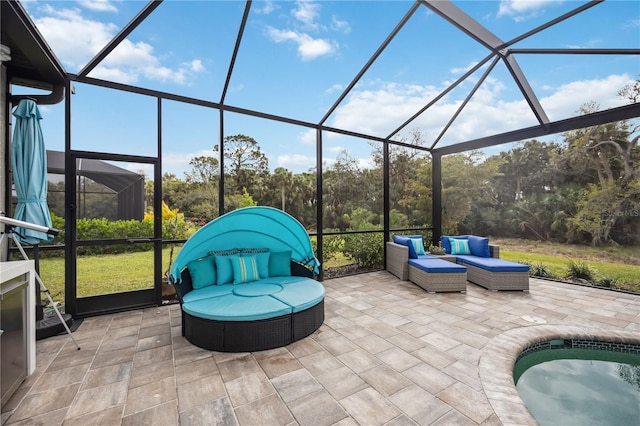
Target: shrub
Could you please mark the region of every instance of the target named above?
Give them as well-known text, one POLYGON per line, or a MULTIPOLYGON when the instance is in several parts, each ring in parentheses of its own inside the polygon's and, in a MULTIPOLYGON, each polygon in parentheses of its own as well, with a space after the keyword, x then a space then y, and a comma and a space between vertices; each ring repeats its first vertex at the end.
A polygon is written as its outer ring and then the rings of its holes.
POLYGON ((593 281, 596 275, 596 271, 588 264, 584 262, 569 260, 567 267, 567 273, 566 277, 572 279, 581 279, 589 281, 593 281))
POLYGON ((597 281, 596 285, 604 287, 613 289, 617 288, 617 278, 611 277, 606 277, 606 276, 601 278, 597 281))
POLYGON ((363 233, 361 234, 348 234, 343 236, 344 244, 342 251, 345 256, 354 261, 361 266, 373 269, 382 267, 384 262, 383 255, 383 243, 384 238, 382 233, 363 233))
POLYGON ((526 261, 521 261, 517 262, 529 265, 529 275, 532 277, 548 278, 552 278, 555 276, 552 272, 549 267, 539 262, 533 262, 525 260, 526 261))

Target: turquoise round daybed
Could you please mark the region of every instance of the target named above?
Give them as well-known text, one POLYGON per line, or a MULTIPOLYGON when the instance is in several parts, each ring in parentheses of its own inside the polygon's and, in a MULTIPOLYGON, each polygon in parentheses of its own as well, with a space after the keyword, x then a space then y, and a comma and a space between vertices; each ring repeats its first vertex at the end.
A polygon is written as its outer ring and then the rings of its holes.
POLYGON ((249 207, 231 212, 219 217, 196 232, 183 246, 172 267, 170 281, 175 287, 181 305, 182 319, 182 333, 189 342, 205 349, 226 352, 246 352, 264 350, 284 346, 310 335, 321 326, 324 320, 324 286, 313 277, 318 273, 319 262, 315 257, 307 232, 297 220, 285 212, 269 207, 249 207))

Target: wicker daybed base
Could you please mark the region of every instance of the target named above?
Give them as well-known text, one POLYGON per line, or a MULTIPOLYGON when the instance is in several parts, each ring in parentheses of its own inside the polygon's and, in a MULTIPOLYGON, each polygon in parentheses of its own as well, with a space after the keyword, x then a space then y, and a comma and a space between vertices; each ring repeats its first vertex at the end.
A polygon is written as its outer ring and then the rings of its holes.
POLYGON ((438 273, 426 272, 414 266, 409 265, 408 270, 409 280, 430 293, 441 292, 459 292, 466 293, 467 276, 467 272, 452 272, 438 273))
POLYGON ((465 263, 463 264, 467 269, 467 277, 468 281, 479 285, 489 290, 496 291, 510 290, 519 291, 529 291, 529 275, 528 271, 512 272, 493 272, 465 263))
MULTIPOLYGON (((203 318, 192 315, 181 309, 182 321, 182 334, 190 343, 208 350, 224 352, 248 352, 264 350, 285 346, 310 335, 321 326, 324 320, 324 297, 320 302, 304 310, 285 315, 260 320, 244 321, 222 321, 203 318)), ((192 290, 192 280, 188 268, 181 273, 181 283, 175 287, 177 294, 182 306, 184 295, 192 290)), ((296 262, 291 261, 291 275, 313 278, 312 272, 296 262)))
POLYGON ((324 299, 317 304, 303 311, 268 319, 252 321, 217 321, 196 317, 182 311, 182 333, 188 341, 195 345, 209 350, 225 352, 248 352, 266 350, 284 346, 308 336, 320 327, 324 320, 324 299))

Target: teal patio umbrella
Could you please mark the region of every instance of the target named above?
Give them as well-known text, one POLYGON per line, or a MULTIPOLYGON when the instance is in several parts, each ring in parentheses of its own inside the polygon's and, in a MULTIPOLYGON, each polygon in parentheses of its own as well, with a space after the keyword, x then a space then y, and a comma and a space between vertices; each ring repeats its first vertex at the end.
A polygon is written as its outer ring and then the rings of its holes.
MULTIPOLYGON (((40 121, 42 117, 36 103, 29 99, 21 99, 13 114, 15 119, 12 143, 12 171, 17 199, 17 205, 13 217, 14 219, 51 228, 52 222, 46 199, 48 186, 46 153, 40 121)), ((35 245, 41 242, 49 242, 53 239, 52 235, 30 229, 16 227, 15 232, 21 243, 29 245, 35 245)))

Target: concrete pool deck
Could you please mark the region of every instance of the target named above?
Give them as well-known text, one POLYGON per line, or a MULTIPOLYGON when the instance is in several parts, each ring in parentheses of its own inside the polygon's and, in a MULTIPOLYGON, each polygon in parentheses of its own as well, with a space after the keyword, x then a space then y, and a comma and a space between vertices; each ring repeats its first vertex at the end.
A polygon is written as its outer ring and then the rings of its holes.
POLYGON ((558 336, 574 336, 635 341, 640 340, 640 295, 536 279, 530 279, 530 292, 492 292, 470 283, 466 293, 429 294, 411 282, 404 282, 384 271, 326 280, 325 322, 313 335, 286 347, 253 353, 222 353, 206 351, 190 344, 181 336, 178 304, 85 319, 74 335, 82 348, 79 352, 65 334, 37 342, 37 368, 3 409, 2 424, 92 425, 189 424, 259 425, 378 425, 451 424, 488 425, 535 424, 514 388, 510 369, 519 351, 530 343, 558 336))

